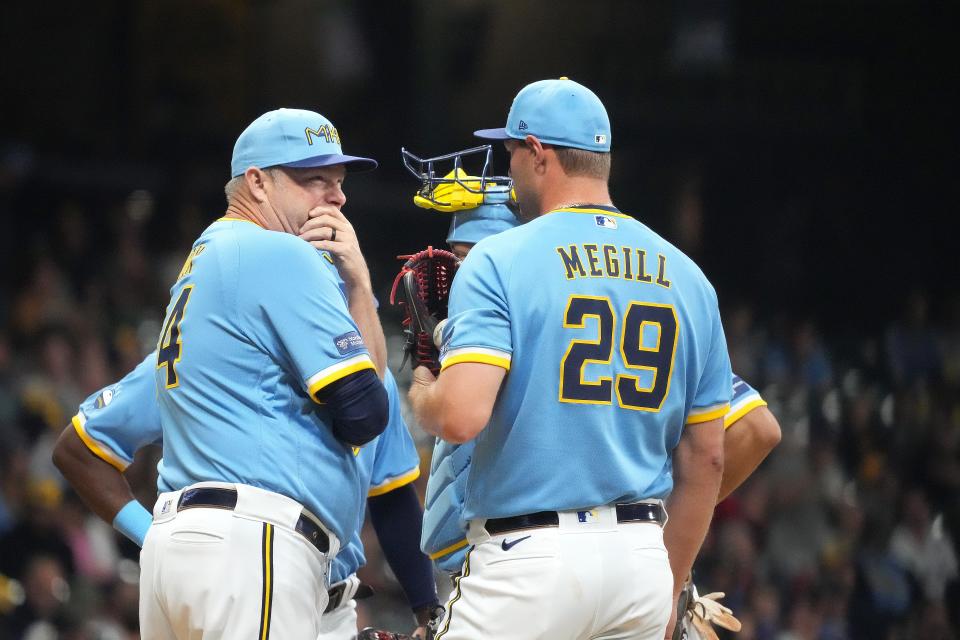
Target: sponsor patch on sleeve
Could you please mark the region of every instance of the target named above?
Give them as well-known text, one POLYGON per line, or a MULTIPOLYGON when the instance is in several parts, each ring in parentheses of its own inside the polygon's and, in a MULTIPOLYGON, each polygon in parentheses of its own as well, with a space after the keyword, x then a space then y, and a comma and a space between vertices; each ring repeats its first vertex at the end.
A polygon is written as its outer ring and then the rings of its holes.
POLYGON ((345 355, 365 348, 363 340, 360 334, 356 331, 351 331, 334 338, 334 343, 340 355, 345 355))

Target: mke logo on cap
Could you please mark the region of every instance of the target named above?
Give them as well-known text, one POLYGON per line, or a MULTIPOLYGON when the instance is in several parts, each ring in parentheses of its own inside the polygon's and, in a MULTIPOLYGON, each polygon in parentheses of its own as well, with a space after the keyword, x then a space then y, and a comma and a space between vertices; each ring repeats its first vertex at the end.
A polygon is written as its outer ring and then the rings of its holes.
POLYGON ((341 144, 340 137, 336 128, 324 123, 319 129, 305 128, 305 134, 308 144, 312 146, 314 137, 318 138, 322 138, 328 143, 332 143, 341 144))

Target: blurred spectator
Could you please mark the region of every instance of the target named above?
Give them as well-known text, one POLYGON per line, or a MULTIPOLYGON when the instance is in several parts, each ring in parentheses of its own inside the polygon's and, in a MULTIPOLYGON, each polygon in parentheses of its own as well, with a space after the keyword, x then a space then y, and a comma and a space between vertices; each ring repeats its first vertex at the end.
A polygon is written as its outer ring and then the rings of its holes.
POLYGON ((891 373, 895 382, 902 386, 909 386, 916 382, 936 382, 941 376, 941 362, 940 347, 935 333, 928 323, 928 300, 924 292, 914 291, 905 300, 902 320, 891 327, 887 334, 887 346, 891 373))
POLYGON ((56 557, 44 555, 36 555, 31 557, 25 566, 22 582, 25 594, 25 602, 12 612, 7 622, 7 627, 11 638, 22 638, 26 640, 54 640, 58 639, 57 626, 64 612, 64 605, 70 600, 70 588, 66 578, 70 575, 56 557))
POLYGON ((925 495, 919 489, 911 489, 905 496, 901 510, 901 521, 893 531, 890 542, 890 553, 911 575, 926 601, 943 602, 947 585, 958 578, 957 556, 950 537, 944 530, 942 517, 932 518, 925 495))
POLYGON ((0 573, 19 580, 24 579, 27 566, 35 556, 42 555, 56 560, 59 566, 69 575, 73 575, 75 568, 72 551, 61 529, 61 506, 62 494, 57 484, 51 480, 34 480, 29 484, 22 518, 16 525, 0 538, 0 547, 4 551, 0 559, 0 573))
POLYGON ((5 438, 0 445, 0 538, 16 526, 21 517, 26 494, 26 482, 28 466, 28 451, 20 445, 21 438, 18 433, 18 437, 5 438))

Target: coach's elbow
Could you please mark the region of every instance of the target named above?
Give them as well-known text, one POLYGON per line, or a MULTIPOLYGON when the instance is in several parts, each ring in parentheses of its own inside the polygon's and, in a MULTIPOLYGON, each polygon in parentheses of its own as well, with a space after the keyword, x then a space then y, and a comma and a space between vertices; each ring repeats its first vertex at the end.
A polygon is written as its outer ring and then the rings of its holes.
POLYGON ((382 384, 370 389, 365 396, 362 404, 363 410, 354 409, 334 416, 332 428, 335 437, 342 442, 351 446, 362 446, 368 443, 384 432, 389 421, 389 403, 387 394, 382 384))

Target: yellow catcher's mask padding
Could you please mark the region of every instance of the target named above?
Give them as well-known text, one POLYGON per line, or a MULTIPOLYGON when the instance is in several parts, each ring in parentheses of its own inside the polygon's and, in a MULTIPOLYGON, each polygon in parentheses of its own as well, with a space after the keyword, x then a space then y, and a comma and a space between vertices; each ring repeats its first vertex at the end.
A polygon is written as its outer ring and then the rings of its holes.
MULTIPOLYGON (((418 192, 414 197, 414 204, 419 207, 444 212, 454 212, 462 210, 475 208, 485 203, 485 195, 482 189, 483 185, 481 179, 475 176, 471 176, 458 167, 443 178, 452 181, 437 185, 429 195, 433 197, 433 201, 424 197, 418 192)), ((488 190, 492 187, 498 187, 497 183, 487 182, 485 186, 488 190)), ((511 200, 514 196, 511 190, 511 200)))

